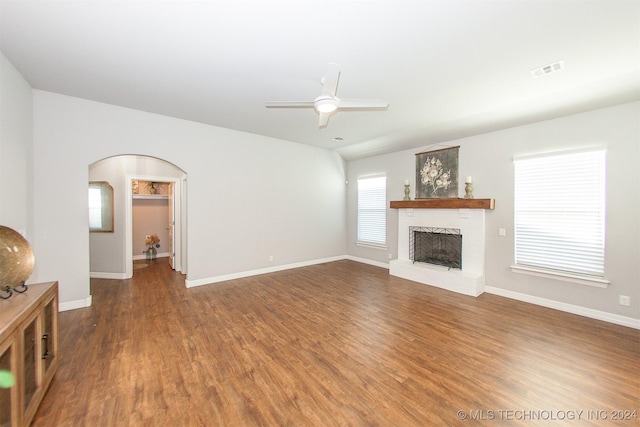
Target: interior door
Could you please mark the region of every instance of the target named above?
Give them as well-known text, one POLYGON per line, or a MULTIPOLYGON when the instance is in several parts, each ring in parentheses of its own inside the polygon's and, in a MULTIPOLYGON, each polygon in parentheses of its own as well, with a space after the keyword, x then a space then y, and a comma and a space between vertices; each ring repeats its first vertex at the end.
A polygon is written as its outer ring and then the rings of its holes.
POLYGON ((169 220, 168 230, 169 232, 169 258, 172 269, 175 269, 175 244, 174 239, 175 217, 175 208, 174 187, 175 183, 169 183, 168 188, 168 198, 169 220))

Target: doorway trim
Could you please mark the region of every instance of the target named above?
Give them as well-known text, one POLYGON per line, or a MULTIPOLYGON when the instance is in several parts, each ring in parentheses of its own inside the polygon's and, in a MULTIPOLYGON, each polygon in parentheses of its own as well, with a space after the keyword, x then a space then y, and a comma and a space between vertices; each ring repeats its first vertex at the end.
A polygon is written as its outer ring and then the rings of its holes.
POLYGON ((167 182, 173 184, 173 197, 171 198, 173 205, 169 208, 173 209, 173 241, 172 245, 174 254, 174 269, 186 275, 186 270, 184 261, 186 257, 184 241, 183 236, 185 236, 184 224, 183 199, 186 194, 182 185, 184 179, 179 177, 168 177, 136 174, 136 175, 125 175, 125 204, 124 208, 125 230, 125 274, 126 278, 133 278, 133 229, 132 225, 133 221, 133 197, 132 186, 133 180, 151 181, 160 182, 167 182))

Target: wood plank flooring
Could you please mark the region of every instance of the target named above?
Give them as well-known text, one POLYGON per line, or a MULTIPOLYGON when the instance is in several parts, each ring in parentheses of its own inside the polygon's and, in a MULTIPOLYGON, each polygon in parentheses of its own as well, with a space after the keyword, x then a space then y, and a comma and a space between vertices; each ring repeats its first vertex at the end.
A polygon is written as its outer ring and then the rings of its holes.
POLYGON ((183 278, 160 259, 136 271, 132 280, 92 280, 93 307, 60 313, 60 367, 32 425, 39 426, 355 426, 640 425, 640 331, 486 294, 476 299, 389 276, 387 270, 346 260, 187 289, 183 278))

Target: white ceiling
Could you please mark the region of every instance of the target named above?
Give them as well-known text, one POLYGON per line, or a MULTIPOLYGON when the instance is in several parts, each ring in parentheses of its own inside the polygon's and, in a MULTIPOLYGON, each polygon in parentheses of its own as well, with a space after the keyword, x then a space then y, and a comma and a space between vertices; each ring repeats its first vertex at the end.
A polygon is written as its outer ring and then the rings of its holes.
POLYGON ((335 150, 348 160, 451 140, 457 138, 640 99, 640 0, 427 0, 419 1, 397 0, 302 0, 118 1, 112 0, 56 1, 1 1, 0 49, 34 88, 335 150), (342 111, 333 116, 325 129, 318 129, 318 118, 313 109, 266 109, 265 101, 311 101, 321 93, 321 79, 330 61, 342 65, 337 97, 384 99, 390 104, 386 111, 342 111), (534 80, 531 70, 563 59, 565 70, 534 80))

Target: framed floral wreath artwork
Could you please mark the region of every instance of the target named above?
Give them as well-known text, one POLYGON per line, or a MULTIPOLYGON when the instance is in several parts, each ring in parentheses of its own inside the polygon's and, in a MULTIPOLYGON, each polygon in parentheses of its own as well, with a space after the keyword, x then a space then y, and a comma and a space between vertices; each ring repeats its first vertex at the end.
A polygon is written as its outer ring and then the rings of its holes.
POLYGON ((416 153, 416 199, 435 198, 458 198, 458 162, 459 146, 450 148, 420 153, 416 153))

